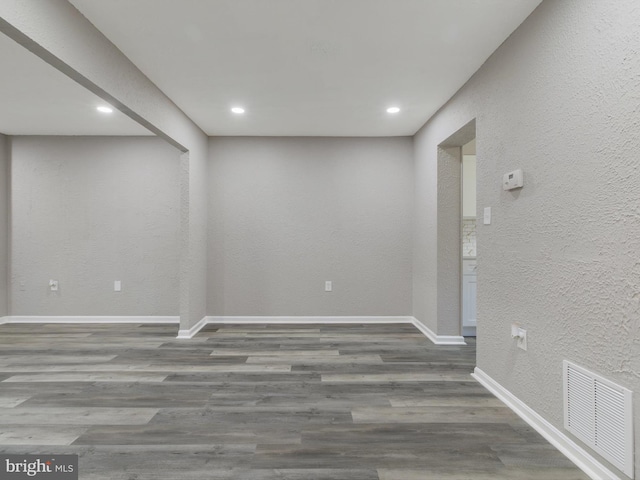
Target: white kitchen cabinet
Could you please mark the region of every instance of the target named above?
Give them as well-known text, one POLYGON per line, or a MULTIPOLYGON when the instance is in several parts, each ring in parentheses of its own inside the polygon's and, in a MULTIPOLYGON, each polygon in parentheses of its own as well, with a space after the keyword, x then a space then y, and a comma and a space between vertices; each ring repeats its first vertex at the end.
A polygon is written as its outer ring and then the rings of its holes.
POLYGON ((462 289, 462 328, 464 336, 475 336, 477 323, 476 312, 477 278, 476 270, 477 266, 475 259, 465 259, 463 262, 462 289))

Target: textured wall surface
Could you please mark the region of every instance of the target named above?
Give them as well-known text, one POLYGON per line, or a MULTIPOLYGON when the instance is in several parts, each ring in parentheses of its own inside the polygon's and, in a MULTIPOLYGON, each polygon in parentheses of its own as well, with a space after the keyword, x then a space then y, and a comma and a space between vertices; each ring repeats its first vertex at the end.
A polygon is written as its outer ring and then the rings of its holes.
POLYGON ((437 296, 437 335, 461 335, 461 284, 460 280, 461 262, 461 226, 460 222, 462 193, 461 188, 462 157, 460 148, 440 148, 438 153, 437 208, 438 213, 437 222, 437 283, 438 287, 437 296))
POLYGON ((181 328, 190 328, 207 315, 207 307, 208 279, 207 275, 208 255, 207 231, 208 211, 208 141, 206 137, 199 137, 192 142, 187 158, 183 155, 182 163, 183 180, 181 184, 182 188, 181 217, 183 221, 182 235, 181 286, 181 328), (185 177, 185 166, 188 161, 188 182, 185 177), (188 192, 184 191, 188 184, 188 192))
POLYGON ((413 266, 413 316, 434 332, 438 333, 437 316, 437 294, 438 290, 437 279, 437 229, 438 213, 437 178, 438 152, 437 145, 423 137, 429 132, 423 128, 418 137, 414 137, 414 174, 415 182, 414 197, 413 266))
POLYGON ((8 231, 9 227, 8 223, 9 205, 9 138, 0 134, 0 317, 5 316, 8 312, 8 265, 9 261, 8 252, 8 231))
POLYGON ((463 217, 476 217, 476 156, 464 154, 463 150, 463 160, 462 167, 463 171, 462 175, 463 185, 463 217))
MULTIPOLYGON (((640 168, 636 157, 640 138, 640 36, 636 33, 640 20, 640 5, 634 0, 603 2, 596 0, 547 0, 532 14, 443 109, 415 136, 416 164, 416 265, 420 269, 416 285, 434 283, 435 271, 423 268, 431 246, 422 242, 439 215, 433 203, 437 188, 437 145, 472 119, 477 119, 478 212, 488 205, 494 209, 492 225, 478 225, 478 366, 562 431, 563 425, 561 362, 566 358, 640 393, 640 202, 640 168), (521 167, 525 175, 525 188, 510 192, 501 190, 501 174, 521 167), (528 331, 528 351, 519 350, 510 336, 510 324, 517 322, 528 331)), ((640 458, 640 409, 635 406, 636 458, 640 458)), ((640 475, 640 462, 636 462, 636 476, 640 475)))
POLYGON ((11 315, 178 315, 179 213, 179 151, 157 138, 125 137, 12 137, 12 260, 11 315), (48 291, 49 279, 60 280, 59 292, 48 291), (123 292, 114 292, 113 280, 122 280, 123 292))
POLYGON ((181 229, 180 306, 181 328, 187 329, 202 319, 206 312, 207 273, 207 229, 206 225, 207 215, 206 168, 207 164, 207 137, 184 113, 117 48, 66 0, 43 2, 36 0, 6 0, 0 3, 0 30, 64 73, 181 150, 190 154, 181 161, 181 229))
POLYGON ((210 142, 210 212, 212 229, 224 232, 222 242, 210 231, 210 278, 223 276, 212 282, 216 290, 210 290, 210 315, 409 315, 411 311, 411 231, 413 178, 412 141, 408 138, 213 138, 210 142), (333 280, 333 292, 324 292, 325 280, 333 280), (218 289, 223 286, 222 299, 218 289), (223 253, 215 253, 222 246, 223 253))

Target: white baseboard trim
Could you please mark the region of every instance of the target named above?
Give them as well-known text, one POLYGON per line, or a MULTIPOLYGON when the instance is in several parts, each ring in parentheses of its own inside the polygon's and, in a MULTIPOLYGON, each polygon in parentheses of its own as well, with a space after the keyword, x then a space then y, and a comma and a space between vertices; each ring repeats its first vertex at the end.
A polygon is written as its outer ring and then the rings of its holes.
POLYGON ((208 316, 207 319, 208 323, 221 324, 311 324, 373 324, 396 323, 413 323, 413 317, 407 316, 208 316))
POLYGON ((464 337, 460 336, 450 336, 438 335, 414 317, 410 317, 414 320, 411 323, 436 345, 466 345, 464 337))
POLYGON ((320 324, 361 324, 365 323, 370 324, 397 323, 413 323, 413 317, 405 316, 207 316, 202 319, 195 325, 187 330, 180 330, 177 338, 182 339, 188 339, 192 338, 203 328, 209 324, 320 324))
POLYGON ((602 464, 569 437, 546 420, 483 371, 476 367, 472 376, 533 428, 591 478, 595 480, 620 480, 622 479, 602 464))
POLYGON ((205 316, 199 321, 189 329, 180 329, 176 338, 179 339, 190 339, 194 337, 197 333, 209 323, 210 323, 208 319, 212 317, 205 316))
POLYGON ((438 336, 412 316, 206 316, 189 330, 180 330, 177 338, 186 339, 193 338, 206 324, 404 324, 408 323, 413 325, 436 345, 466 345, 463 336, 438 336))
MULTIPOLYGON (((436 345, 465 345, 464 336, 449 336, 437 335, 414 317, 410 316, 206 316, 189 329, 180 329, 177 338, 184 339, 191 339, 207 324, 327 324, 400 324, 409 323, 413 325, 436 345)), ((67 323, 71 324, 92 323, 110 323, 115 324, 134 323, 179 324, 179 316, 6 316, 0 318, 0 324, 19 323, 67 323)))
POLYGON ((101 323, 122 324, 126 323, 163 324, 179 324, 179 316, 8 316, 2 318, 0 323, 41 323, 45 324, 60 323, 80 324, 87 323, 101 323))

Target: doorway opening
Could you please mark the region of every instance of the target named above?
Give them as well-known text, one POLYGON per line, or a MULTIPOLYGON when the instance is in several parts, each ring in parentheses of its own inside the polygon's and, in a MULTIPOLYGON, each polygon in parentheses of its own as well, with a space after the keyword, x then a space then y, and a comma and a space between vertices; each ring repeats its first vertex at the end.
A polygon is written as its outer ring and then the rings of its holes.
POLYGON ((462 264, 461 278, 462 282, 461 291, 461 328, 463 337, 476 337, 477 316, 476 311, 477 283, 477 272, 476 253, 477 249, 476 234, 476 220, 477 216, 476 199, 476 147, 474 139, 462 146, 462 189, 461 236, 462 264))
MULTIPOLYGON (((455 338, 457 344, 465 344, 463 328, 463 254, 462 243, 463 221, 463 178, 462 174, 463 158, 463 147, 476 139, 476 122, 474 118, 452 134, 438 145, 437 172, 437 223, 436 227, 437 283, 437 334, 455 338)), ((467 340, 475 342, 475 339, 469 336, 467 340)), ((470 336, 474 331, 467 331, 470 336)), ((470 217, 476 214, 470 213, 470 217)))

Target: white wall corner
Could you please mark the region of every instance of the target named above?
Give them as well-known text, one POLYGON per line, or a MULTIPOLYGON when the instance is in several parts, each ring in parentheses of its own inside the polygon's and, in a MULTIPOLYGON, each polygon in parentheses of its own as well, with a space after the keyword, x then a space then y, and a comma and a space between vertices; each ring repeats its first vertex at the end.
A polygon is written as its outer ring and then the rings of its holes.
POLYGON ((568 436, 550 423, 479 368, 476 367, 472 376, 548 441, 591 478, 595 480, 623 480, 597 460, 568 436))
POLYGON ((436 345, 466 345, 466 343, 463 336, 452 336, 438 335, 425 325, 416 318, 411 316, 413 325, 419 330, 436 345))
POLYGON ((176 338, 179 339, 189 339, 193 338, 196 334, 210 322, 211 317, 205 316, 198 322, 189 329, 180 329, 176 338))

